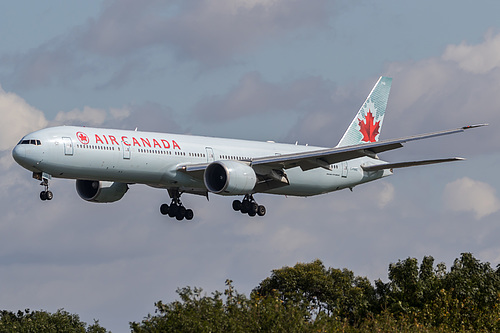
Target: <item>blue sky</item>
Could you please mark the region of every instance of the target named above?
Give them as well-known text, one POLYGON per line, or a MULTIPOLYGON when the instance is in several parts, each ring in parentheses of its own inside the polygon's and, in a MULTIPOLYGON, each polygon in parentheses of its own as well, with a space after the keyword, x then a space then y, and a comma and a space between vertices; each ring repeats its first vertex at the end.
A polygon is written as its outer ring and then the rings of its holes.
POLYGON ((499 190, 500 134, 496 129, 500 115, 500 29, 497 16, 500 6, 496 1, 467 2, 445 1, 438 2, 289 0, 131 1, 52 2, 21 1, 0 5, 0 165, 1 177, 0 270, 1 308, 13 310, 28 308, 54 311, 61 308, 80 314, 83 320, 99 319, 102 325, 116 332, 127 330, 129 321, 138 321, 154 310, 153 302, 175 300, 175 289, 186 285, 203 287, 207 292, 223 288, 226 277, 234 280, 238 291, 248 292, 276 268, 318 258, 330 267, 346 267, 371 279, 386 278, 388 264, 402 258, 432 255, 449 266, 463 251, 496 265, 500 263, 499 190), (409 144, 403 149, 380 156, 390 161, 457 156, 467 157, 466 162, 400 170, 392 177, 347 191, 309 198, 287 198, 262 195, 256 199, 269 209, 265 218, 254 220, 231 211, 231 198, 185 196, 182 201, 195 210, 196 219, 188 224, 166 220, 157 210, 167 197, 166 192, 136 184, 117 204, 90 204, 78 198, 72 180, 54 180, 51 185, 56 197, 50 203, 38 201, 39 186, 31 175, 13 162, 10 151, 24 134, 43 127, 64 124, 148 130, 330 146, 335 146, 380 74, 394 78, 381 138, 390 138, 485 122, 491 126, 455 136, 409 144))

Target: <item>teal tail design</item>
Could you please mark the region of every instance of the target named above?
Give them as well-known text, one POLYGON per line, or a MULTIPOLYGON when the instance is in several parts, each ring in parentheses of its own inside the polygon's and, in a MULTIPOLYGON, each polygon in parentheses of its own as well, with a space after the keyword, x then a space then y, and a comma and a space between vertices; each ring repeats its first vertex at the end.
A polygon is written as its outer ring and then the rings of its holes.
POLYGON ((385 77, 381 76, 363 104, 347 130, 344 134, 337 147, 348 146, 369 142, 374 142, 379 141, 379 137, 381 130, 391 86, 392 82, 392 78, 385 77))

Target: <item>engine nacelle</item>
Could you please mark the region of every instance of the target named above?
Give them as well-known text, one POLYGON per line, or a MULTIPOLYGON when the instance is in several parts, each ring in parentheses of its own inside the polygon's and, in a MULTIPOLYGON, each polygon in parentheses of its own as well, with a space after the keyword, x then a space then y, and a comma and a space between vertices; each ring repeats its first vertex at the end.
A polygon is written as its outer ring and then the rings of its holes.
POLYGON ((76 188, 77 192, 81 198, 87 201, 94 202, 105 203, 114 202, 120 200, 128 190, 128 184, 122 183, 104 181, 76 180, 76 188))
POLYGON ((255 186, 257 181, 257 177, 254 170, 249 166, 241 162, 233 161, 217 161, 208 165, 204 174, 204 179, 205 185, 210 192, 223 195, 242 195, 251 193, 255 186))

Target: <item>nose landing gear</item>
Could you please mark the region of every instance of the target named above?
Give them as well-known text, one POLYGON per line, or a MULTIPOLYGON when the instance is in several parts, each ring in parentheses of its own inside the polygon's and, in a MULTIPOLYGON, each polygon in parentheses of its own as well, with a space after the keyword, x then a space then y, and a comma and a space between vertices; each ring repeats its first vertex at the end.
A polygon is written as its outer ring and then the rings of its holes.
POLYGON ((233 201, 232 206, 235 211, 239 211, 244 214, 248 214, 249 216, 253 217, 256 215, 260 216, 264 216, 266 214, 266 210, 265 206, 261 205, 258 205, 251 194, 250 195, 246 194, 243 200, 244 201, 235 200, 233 201))
POLYGON ((52 177, 49 175, 44 173, 42 174, 33 174, 33 178, 43 181, 39 184, 44 187, 44 190, 40 192, 40 198, 43 202, 44 201, 48 200, 49 201, 53 199, 53 195, 52 191, 49 190, 49 179, 52 177))

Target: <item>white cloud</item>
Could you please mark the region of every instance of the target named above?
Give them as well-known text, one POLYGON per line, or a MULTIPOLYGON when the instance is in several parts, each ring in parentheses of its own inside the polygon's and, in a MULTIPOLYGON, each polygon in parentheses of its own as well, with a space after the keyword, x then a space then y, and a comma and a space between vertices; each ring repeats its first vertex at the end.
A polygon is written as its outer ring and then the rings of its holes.
POLYGON ((0 113, 2 120, 0 123, 0 150, 5 150, 10 149, 26 134, 44 127, 47 126, 48 122, 43 113, 43 112, 29 105, 24 99, 13 93, 6 92, 0 87, 0 113))
POLYGON ((383 208, 391 202, 393 201, 395 192, 395 189, 393 185, 389 183, 385 182, 380 182, 377 184, 381 187, 382 187, 378 195, 378 204, 379 208, 383 208))
POLYGON ((486 35, 483 43, 476 45, 468 45, 465 41, 458 45, 449 45, 446 49, 443 55, 443 59, 456 62, 461 69, 476 74, 484 74, 496 68, 500 67, 500 34, 494 35, 491 29, 486 35))
POLYGON ((87 124, 93 126, 97 126, 102 124, 106 119, 107 114, 105 110, 93 108, 85 106, 83 110, 74 109, 68 112, 64 112, 62 111, 57 114, 53 122, 54 125, 65 124, 63 125, 72 124, 87 124))
POLYGON ((486 183, 474 180, 467 177, 457 179, 457 180, 446 185, 443 196, 445 207, 449 210, 457 212, 473 212, 477 220, 494 213, 500 210, 500 200, 496 197, 495 190, 493 187, 486 183))

